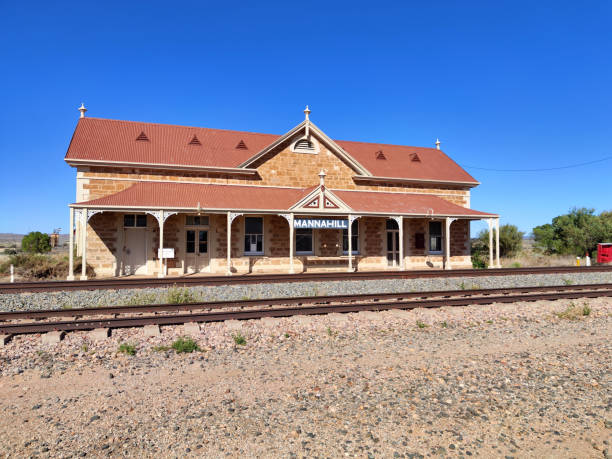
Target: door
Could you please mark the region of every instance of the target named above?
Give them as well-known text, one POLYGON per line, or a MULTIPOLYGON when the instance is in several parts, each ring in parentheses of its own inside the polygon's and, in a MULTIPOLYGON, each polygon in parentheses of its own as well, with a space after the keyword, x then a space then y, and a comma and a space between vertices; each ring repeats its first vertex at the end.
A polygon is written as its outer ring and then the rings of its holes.
POLYGON ((200 229, 188 229, 185 234, 186 248, 186 273, 197 273, 207 270, 209 265, 208 246, 208 230, 200 229))
POLYGON ((124 258, 124 265, 123 274, 127 275, 136 274, 147 274, 146 255, 146 232, 144 228, 126 228, 125 231, 124 258))
POLYGON ((387 220, 386 225, 386 246, 387 260, 388 266, 393 267, 399 266, 400 262, 399 257, 399 228, 396 221, 392 220, 387 220))

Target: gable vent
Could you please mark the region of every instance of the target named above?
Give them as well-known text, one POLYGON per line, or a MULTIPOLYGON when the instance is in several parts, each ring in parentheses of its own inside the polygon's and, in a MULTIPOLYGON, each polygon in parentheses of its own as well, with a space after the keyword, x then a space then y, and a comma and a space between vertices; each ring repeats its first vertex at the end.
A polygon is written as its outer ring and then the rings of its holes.
POLYGON ((189 145, 201 145, 201 143, 195 134, 189 143, 189 145))
POLYGON ((295 146, 295 150, 310 151, 315 151, 314 144, 310 141, 307 139, 301 139, 296 142, 295 146))
POLYGON ((243 140, 239 140, 241 141, 236 145, 236 147, 234 148, 244 150, 248 150, 248 148, 243 140))
POLYGON ((380 150, 375 153, 377 161, 378 160, 386 160, 386 156, 384 154, 382 150, 380 150))
POLYGON ((413 162, 421 162, 420 158, 417 153, 413 153, 410 155, 412 163, 413 162))
POLYGON ((136 141, 149 141, 149 139, 146 134, 142 131, 141 132, 136 139, 136 141))

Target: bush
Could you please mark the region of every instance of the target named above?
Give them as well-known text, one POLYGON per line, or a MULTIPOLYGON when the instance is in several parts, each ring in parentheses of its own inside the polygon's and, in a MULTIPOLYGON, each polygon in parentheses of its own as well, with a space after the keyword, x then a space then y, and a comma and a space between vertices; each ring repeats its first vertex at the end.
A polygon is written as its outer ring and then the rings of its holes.
POLYGON ((31 232, 24 236, 21 243, 22 250, 29 253, 45 253, 51 251, 50 238, 48 234, 47 234, 36 231, 37 232, 31 232))
POLYGON ((136 354, 136 350, 135 346, 127 343, 121 343, 118 348, 118 352, 123 353, 127 355, 133 356, 136 354))
POLYGON ((175 286, 168 289, 167 298, 168 303, 173 304, 178 304, 193 303, 198 301, 198 297, 191 292, 188 288, 178 288, 175 286))
POLYGON ((189 338, 180 338, 173 342, 172 347, 177 353, 189 353, 201 350, 197 344, 193 339, 189 338))
POLYGON ((552 223, 535 227, 533 231, 536 247, 548 254, 583 256, 587 253, 593 253, 597 248, 597 243, 612 239, 612 212, 603 212, 599 215, 595 215, 594 209, 580 208, 573 208, 566 214, 553 218, 552 223))
MULTIPOLYGON (((0 266, 0 273, 8 273, 10 269, 10 264, 14 265, 16 275, 26 279, 59 279, 66 278, 68 274, 69 262, 67 257, 58 257, 47 255, 28 253, 21 253, 11 256, 4 262, 0 266)), ((81 257, 75 259, 75 275, 81 272, 81 257)), ((87 266, 87 275, 90 277, 95 277, 95 272, 91 266, 87 266)))
POLYGON ((233 338, 236 345, 246 345, 246 340, 242 335, 241 333, 237 333, 236 335, 233 335, 233 338))

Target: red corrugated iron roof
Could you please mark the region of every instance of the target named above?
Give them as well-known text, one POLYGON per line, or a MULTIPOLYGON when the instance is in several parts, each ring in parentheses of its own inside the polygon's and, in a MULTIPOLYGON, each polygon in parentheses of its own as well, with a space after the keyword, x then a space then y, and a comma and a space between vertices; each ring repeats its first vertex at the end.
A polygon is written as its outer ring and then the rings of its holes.
MULTIPOLYGON (((74 160, 174 165, 179 166, 236 168, 279 138, 278 135, 182 126, 91 118, 87 117, 79 120, 65 158, 67 161, 74 160), (149 140, 137 140, 143 134, 149 140), (194 135, 200 144, 193 144, 194 135)), ((477 184, 478 182, 439 149, 345 141, 335 142, 374 176, 404 179, 463 182, 477 184), (412 161, 415 152, 421 161, 412 161), (385 159, 375 159, 380 151, 385 159)))
POLYGON ((339 145, 364 167, 374 175, 378 177, 399 178, 421 180, 452 181, 478 183, 475 179, 443 152, 434 148, 430 148, 383 144, 378 144, 348 141, 334 141, 339 145), (418 156, 418 160, 414 160, 414 154, 418 156), (381 157, 385 159, 377 159, 377 157, 381 157))
POLYGON ((65 159, 156 164, 213 167, 235 167, 267 146, 280 136, 275 135, 159 124, 89 118, 80 118, 67 153, 65 159), (147 140, 136 140, 142 133, 146 134, 147 140), (236 148, 242 140, 246 148, 236 148), (201 145, 192 143, 195 135, 201 145))
POLYGON ((122 207, 178 208, 196 209, 199 205, 202 209, 221 209, 225 210, 240 209, 267 210, 286 210, 314 188, 290 188, 231 185, 198 184, 159 182, 139 182, 125 190, 90 201, 78 204, 83 206, 122 207))
MULTIPOLYGON (((222 210, 287 211, 316 188, 293 188, 232 185, 174 183, 168 182, 138 182, 125 190, 90 201, 78 203, 79 207, 100 208, 121 208, 132 207, 154 209, 164 208, 171 209, 183 209, 222 210)), ((357 213, 373 214, 374 213, 408 215, 441 215, 477 217, 492 215, 456 205, 436 196, 430 195, 329 190, 357 213)))
POLYGON ((382 213, 406 215, 427 215, 470 216, 479 217, 493 215, 493 214, 478 211, 460 206, 434 195, 420 194, 350 191, 341 190, 330 190, 348 206, 357 212, 370 213, 382 213))

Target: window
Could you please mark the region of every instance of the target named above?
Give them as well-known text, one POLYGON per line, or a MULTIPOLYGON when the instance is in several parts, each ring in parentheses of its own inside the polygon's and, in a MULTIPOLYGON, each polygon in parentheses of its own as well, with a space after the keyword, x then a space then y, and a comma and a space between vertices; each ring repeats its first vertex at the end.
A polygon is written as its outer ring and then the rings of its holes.
POLYGON ((295 235, 296 243, 296 254, 313 254, 313 229, 296 229, 296 237, 295 235))
MULTIPOLYGON (((359 254, 359 229, 358 220, 354 220, 351 226, 351 244, 352 254, 359 254)), ((343 253, 348 255, 348 229, 343 229, 343 253)))
POLYGON ((209 224, 209 217, 207 216, 187 216, 186 219, 186 225, 189 226, 208 226, 209 224))
POLYGON ((305 138, 296 141, 293 146, 293 151, 300 153, 307 153, 316 154, 318 150, 316 144, 312 140, 305 138))
POLYGON ((144 214, 124 214, 124 227, 147 227, 147 216, 144 214))
POLYGON ((429 253, 442 253, 442 222, 429 222, 429 253))
POLYGON ((259 217, 245 217, 245 234, 244 253, 248 255, 263 255, 263 218, 259 217))

